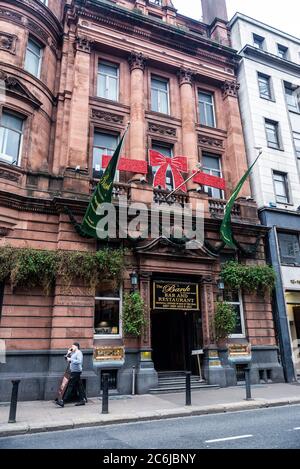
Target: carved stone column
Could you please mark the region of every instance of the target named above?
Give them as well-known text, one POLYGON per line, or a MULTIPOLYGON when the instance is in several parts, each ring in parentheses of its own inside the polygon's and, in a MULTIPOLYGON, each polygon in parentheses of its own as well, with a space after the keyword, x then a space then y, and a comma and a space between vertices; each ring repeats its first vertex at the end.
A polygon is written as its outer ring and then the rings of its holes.
MULTIPOLYGON (((146 60, 142 53, 132 52, 129 57, 128 60, 130 66, 131 76, 131 94, 130 105, 131 109, 130 116, 130 157, 137 160, 146 160, 145 135, 145 109, 144 86, 144 73, 146 60)), ((140 181, 143 175, 135 174, 132 180, 135 181, 140 181)))
MULTIPOLYGON (((183 155, 188 157, 189 176, 194 171, 199 160, 198 155, 198 149, 197 136, 195 127, 196 119, 195 102, 193 88, 193 80, 194 74, 191 70, 181 69, 178 74, 180 89, 181 105, 182 127, 182 133, 183 155)), ((188 184, 188 190, 195 190, 198 186, 191 181, 188 184)))
MULTIPOLYGON (((227 138, 226 143, 226 152, 224 156, 226 163, 223 168, 226 168, 224 176, 228 184, 227 185, 229 194, 247 170, 247 162, 242 127, 241 119, 238 101, 238 92, 240 85, 234 80, 230 81, 225 81, 222 87, 223 99, 223 109, 226 121, 227 138)), ((247 197, 251 195, 250 186, 249 181, 246 181, 240 193, 240 197, 247 197)))
POLYGON ((140 292, 145 304, 145 315, 147 324, 140 340, 140 360, 137 372, 137 390, 138 394, 148 393, 149 389, 157 387, 158 383, 158 374, 154 368, 154 364, 152 360, 151 337, 151 320, 150 297, 151 279, 151 275, 147 273, 140 273, 140 292))
POLYGON ((212 276, 208 276, 202 278, 202 289, 201 293, 202 305, 203 339, 204 344, 203 344, 205 352, 204 359, 204 374, 205 378, 209 384, 217 384, 225 388, 227 384, 226 376, 226 372, 221 362, 217 345, 214 342, 214 332, 213 328, 214 314, 214 294, 213 289, 214 281, 212 276))
POLYGON ((70 134, 68 158, 68 166, 73 168, 79 166, 83 169, 88 168, 88 157, 87 152, 88 146, 89 124, 89 107, 90 85, 90 64, 91 42, 87 37, 77 37, 75 43, 74 78, 71 106, 69 136, 70 134))
POLYGON ((201 287, 202 313, 203 335, 204 347, 207 347, 213 343, 213 336, 214 336, 212 328, 214 316, 214 306, 213 283, 213 278, 211 276, 202 278, 201 287))

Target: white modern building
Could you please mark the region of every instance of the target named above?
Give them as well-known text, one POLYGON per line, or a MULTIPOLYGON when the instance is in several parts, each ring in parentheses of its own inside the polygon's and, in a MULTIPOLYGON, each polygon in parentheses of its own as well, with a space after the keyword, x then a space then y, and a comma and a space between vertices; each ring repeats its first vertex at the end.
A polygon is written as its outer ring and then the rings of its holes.
POLYGON ((249 166, 256 160, 258 148, 262 148, 262 154, 254 168, 251 176, 252 194, 258 204, 262 223, 269 227, 269 256, 277 274, 277 285, 274 297, 274 316, 276 321, 281 355, 287 381, 293 381, 300 372, 300 187, 300 39, 296 38, 237 12, 230 22, 233 47, 239 51, 241 56, 238 76, 240 85, 239 96, 249 166))

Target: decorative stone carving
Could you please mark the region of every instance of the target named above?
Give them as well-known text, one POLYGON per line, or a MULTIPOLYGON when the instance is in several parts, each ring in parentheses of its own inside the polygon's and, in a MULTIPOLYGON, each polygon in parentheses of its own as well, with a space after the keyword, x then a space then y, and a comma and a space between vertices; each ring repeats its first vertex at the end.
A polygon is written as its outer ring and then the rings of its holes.
POLYGON ((119 124, 123 124, 124 120, 124 116, 123 116, 105 111, 100 110, 96 109, 92 109, 92 118, 95 118, 102 121, 112 123, 119 124))
POLYGON ((0 225, 0 237, 6 237, 9 233, 10 229, 6 227, 1 227, 0 225))
POLYGON ((193 79, 195 75, 195 73, 190 69, 184 69, 182 67, 178 73, 179 85, 181 86, 184 84, 188 84, 192 85, 193 79))
POLYGON ((209 146, 215 148, 222 149, 223 147, 223 140, 218 139, 213 137, 211 137, 201 134, 199 134, 198 137, 198 144, 201 145, 209 146))
POLYGON ((140 52, 141 53, 135 52, 131 52, 130 57, 129 55, 128 60, 130 67, 131 72, 136 69, 139 69, 143 71, 145 70, 146 63, 146 59, 144 55, 140 52))
POLYGON ((8 170, 2 169, 0 167, 0 178, 3 179, 10 180, 8 181, 18 182, 20 178, 20 175, 16 174, 13 172, 8 170))
POLYGON ((4 32, 0 32, 0 49, 8 52, 12 54, 15 54, 16 52, 16 48, 17 36, 4 32))
POLYGON ((151 122, 148 123, 148 128, 149 132, 159 135, 170 137, 176 137, 177 133, 176 128, 173 128, 158 124, 151 122))
POLYGON ((4 18, 7 20, 13 21, 19 23, 19 24, 22 23, 22 15, 16 12, 11 11, 4 8, 0 8, 0 17, 4 18))
POLYGON ((233 80, 234 81, 225 81, 225 82, 222 87, 223 97, 224 98, 229 97, 227 96, 238 97, 238 91, 240 87, 240 84, 233 80))
POLYGON ((5 87, 5 92, 12 95, 17 98, 29 102, 29 104, 35 108, 39 108, 42 104, 29 90, 19 79, 9 75, 2 70, 0 70, 0 80, 4 81, 5 87))
POLYGON ((77 51, 81 51, 89 53, 91 52, 91 46, 94 41, 85 36, 81 36, 83 37, 76 37, 75 47, 77 51))

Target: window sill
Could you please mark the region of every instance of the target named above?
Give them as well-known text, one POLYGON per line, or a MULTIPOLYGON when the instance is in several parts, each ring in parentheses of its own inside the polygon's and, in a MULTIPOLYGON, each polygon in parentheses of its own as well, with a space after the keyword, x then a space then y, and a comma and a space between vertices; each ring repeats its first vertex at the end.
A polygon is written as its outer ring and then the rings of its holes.
POLYGON ((267 145, 267 148, 273 150, 284 152, 285 151, 284 148, 278 148, 267 145))
POLYGON ((260 98, 266 101, 273 102, 271 103, 276 103, 276 100, 272 98, 268 98, 260 95, 260 98))
POLYGON ((118 340, 122 339, 122 335, 118 334, 118 335, 100 334, 94 334, 94 340, 102 340, 100 339, 109 340, 107 339, 114 340, 118 340))

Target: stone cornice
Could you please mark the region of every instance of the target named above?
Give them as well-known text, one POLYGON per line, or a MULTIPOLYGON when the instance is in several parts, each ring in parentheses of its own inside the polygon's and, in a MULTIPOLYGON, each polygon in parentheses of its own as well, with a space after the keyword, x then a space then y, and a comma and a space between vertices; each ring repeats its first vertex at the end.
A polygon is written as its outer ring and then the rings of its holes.
POLYGON ((41 19, 41 24, 46 25, 52 33, 58 37, 60 37, 63 32, 63 27, 57 18, 48 7, 44 5, 41 1, 37 0, 10 0, 10 4, 14 5, 25 11, 27 11, 33 15, 37 17, 37 19, 41 19))
POLYGON ((289 72, 300 74, 300 64, 295 63, 285 59, 283 59, 278 56, 250 45, 246 45, 239 53, 246 57, 247 56, 252 57, 256 59, 260 59, 260 61, 267 65, 275 66, 278 68, 280 68, 285 72, 291 71, 289 72))
POLYGON ((146 15, 142 15, 115 5, 102 2, 96 2, 92 0, 87 0, 84 5, 81 0, 75 0, 76 14, 74 15, 86 18, 93 22, 97 22, 132 35, 143 37, 145 40, 145 35, 150 40, 157 43, 166 45, 191 55, 208 58, 208 60, 224 65, 236 65, 238 61, 236 51, 211 40, 179 28, 173 25, 155 21, 146 15))

